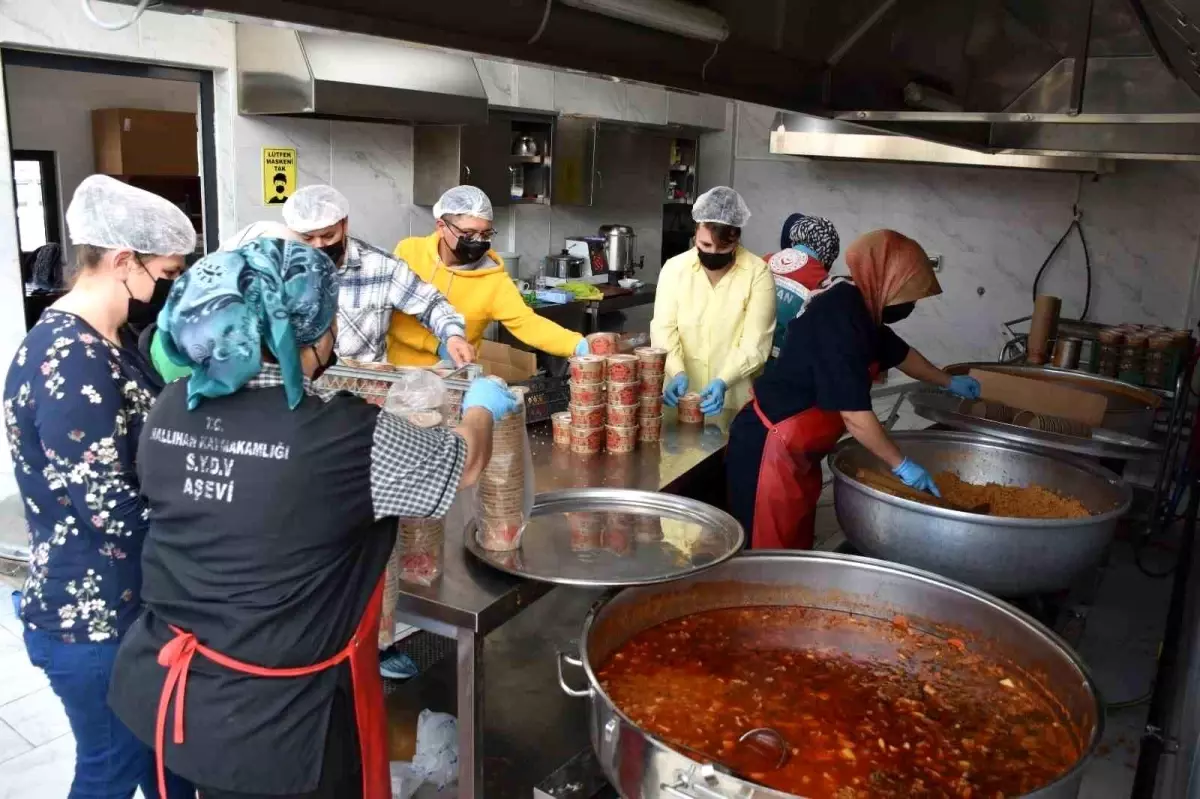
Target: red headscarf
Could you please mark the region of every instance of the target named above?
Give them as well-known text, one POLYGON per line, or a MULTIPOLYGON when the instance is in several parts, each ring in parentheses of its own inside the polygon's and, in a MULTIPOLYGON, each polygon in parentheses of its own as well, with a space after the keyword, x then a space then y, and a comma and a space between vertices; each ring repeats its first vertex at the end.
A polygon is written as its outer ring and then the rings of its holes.
POLYGON ((861 236, 850 245, 845 255, 851 278, 860 291, 872 317, 877 324, 882 324, 882 309, 888 305, 914 301, 942 293, 925 250, 913 240, 893 230, 877 230, 861 236))

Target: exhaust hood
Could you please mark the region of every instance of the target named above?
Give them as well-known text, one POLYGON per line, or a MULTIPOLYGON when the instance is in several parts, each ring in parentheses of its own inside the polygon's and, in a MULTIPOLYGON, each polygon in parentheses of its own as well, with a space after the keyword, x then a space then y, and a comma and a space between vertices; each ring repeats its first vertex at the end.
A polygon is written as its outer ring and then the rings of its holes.
POLYGON ((486 123, 488 111, 487 95, 471 57, 420 46, 409 46, 384 40, 340 34, 302 31, 285 27, 238 23, 236 29, 239 112, 250 115, 294 115, 394 123, 467 124, 486 123))

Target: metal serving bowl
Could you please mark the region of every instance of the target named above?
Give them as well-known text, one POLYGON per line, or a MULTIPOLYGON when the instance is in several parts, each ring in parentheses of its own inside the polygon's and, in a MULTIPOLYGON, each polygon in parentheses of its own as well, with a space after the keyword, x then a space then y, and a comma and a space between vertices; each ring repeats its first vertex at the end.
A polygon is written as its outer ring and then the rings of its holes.
MULTIPOLYGON (((749 552, 687 579, 612 592, 593 606, 584 623, 578 656, 559 654, 559 683, 569 695, 588 699, 590 736, 596 756, 609 781, 625 799, 677 799, 779 799, 791 796, 738 778, 692 760, 640 728, 614 704, 597 681, 596 672, 631 636, 662 622, 705 610, 762 605, 802 606, 887 620, 904 614, 912 628, 942 638, 961 635, 972 651, 1011 665, 1042 686, 1056 700, 1080 745, 1081 757, 1072 768, 1054 782, 1026 795, 1038 799, 1060 799, 1077 796, 1085 765, 1102 738, 1103 714, 1095 685, 1080 659, 1056 635, 1010 605, 969 587, 909 567, 858 557, 827 552, 749 552), (581 678, 564 675, 565 663, 581 667, 588 683, 583 689, 570 686, 581 678)), ((805 632, 814 642, 825 634, 818 628, 805 632)))
POLYGON ((1051 455, 1014 444, 957 432, 916 431, 892 435, 901 450, 931 473, 949 470, 968 482, 1026 486, 1038 484, 1078 499, 1094 515, 1079 519, 1031 519, 996 517, 945 509, 894 496, 862 484, 854 477, 860 468, 880 470, 885 467, 857 441, 847 439, 830 459, 835 481, 835 510, 845 538, 864 554, 929 570, 1000 596, 1015 597, 1064 589, 1084 570, 1098 563, 1121 517, 1131 505, 1132 490, 1113 473, 1089 461, 1063 455, 1051 455))

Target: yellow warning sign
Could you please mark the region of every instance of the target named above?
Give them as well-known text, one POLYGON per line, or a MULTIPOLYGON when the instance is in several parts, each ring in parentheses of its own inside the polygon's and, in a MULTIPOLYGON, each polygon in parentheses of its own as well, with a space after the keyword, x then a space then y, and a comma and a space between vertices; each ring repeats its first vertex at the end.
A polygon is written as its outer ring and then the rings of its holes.
POLYGON ((269 205, 283 204, 296 189, 296 150, 292 148, 263 147, 262 153, 263 203, 269 205))

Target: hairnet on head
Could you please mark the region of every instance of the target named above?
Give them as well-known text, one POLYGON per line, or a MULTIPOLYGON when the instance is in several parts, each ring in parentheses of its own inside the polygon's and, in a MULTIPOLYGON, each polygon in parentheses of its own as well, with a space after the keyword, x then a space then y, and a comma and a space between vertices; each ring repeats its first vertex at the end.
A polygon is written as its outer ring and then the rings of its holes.
POLYGON ((492 205, 486 194, 476 186, 462 185, 447 190, 439 199, 433 208, 433 217, 438 218, 448 215, 467 215, 490 221, 494 218, 492 205))
POLYGON ((74 193, 65 215, 71 240, 74 245, 89 245, 106 249, 126 249, 141 253, 159 255, 186 255, 195 251, 196 231, 186 214, 169 201, 155 194, 132 186, 105 175, 92 175, 82 181, 74 193))
POLYGON ((348 217, 350 209, 348 200, 341 192, 328 185, 314 185, 299 189, 284 203, 282 211, 283 219, 289 228, 299 233, 309 233, 335 224, 348 217))
POLYGON ((209 254, 177 279, 157 320, 166 354, 173 363, 193 368, 188 384, 188 408, 195 409, 202 399, 224 396, 236 392, 261 371, 263 346, 273 354, 280 366, 289 407, 295 408, 305 395, 299 348, 313 344, 331 328, 337 307, 336 267, 323 252, 299 242, 260 237, 233 251, 209 254))
POLYGON ((716 223, 742 228, 751 216, 751 211, 741 196, 730 187, 718 186, 700 195, 693 207, 693 220, 698 223, 716 223))

